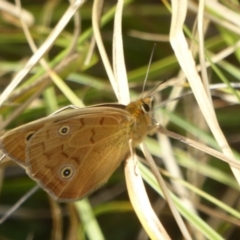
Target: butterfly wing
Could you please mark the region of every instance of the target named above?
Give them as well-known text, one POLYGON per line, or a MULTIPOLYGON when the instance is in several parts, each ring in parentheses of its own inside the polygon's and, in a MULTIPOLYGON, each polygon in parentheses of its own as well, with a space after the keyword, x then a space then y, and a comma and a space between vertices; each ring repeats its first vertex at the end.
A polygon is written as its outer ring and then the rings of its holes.
POLYGON ((0 149, 7 155, 15 161, 27 169, 27 173, 34 179, 50 194, 58 200, 66 201, 79 199, 87 195, 108 180, 110 176, 129 152, 129 140, 132 140, 132 146, 139 144, 148 133, 151 133, 154 127, 151 121, 151 107, 152 97, 147 97, 134 102, 126 106, 119 104, 105 104, 89 107, 82 109, 75 109, 68 112, 61 112, 20 127, 10 131, 0 138, 0 149))
POLYGON ((52 123, 51 126, 43 127, 33 135, 27 144, 26 149, 26 159, 25 163, 29 176, 36 180, 47 192, 55 198, 61 201, 74 200, 79 199, 87 195, 104 183, 105 183, 129 152, 129 118, 128 114, 123 115, 121 111, 113 110, 105 113, 97 114, 80 115, 67 120, 63 120, 52 123))

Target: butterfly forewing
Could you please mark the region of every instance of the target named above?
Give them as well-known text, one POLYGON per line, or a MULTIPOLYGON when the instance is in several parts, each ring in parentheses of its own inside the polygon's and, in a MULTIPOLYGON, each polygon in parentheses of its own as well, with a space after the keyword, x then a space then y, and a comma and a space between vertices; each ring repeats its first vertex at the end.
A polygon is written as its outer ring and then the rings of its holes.
MULTIPOLYGON (((64 111, 54 115, 40 119, 19 127, 9 131, 0 138, 0 149, 9 157, 20 165, 25 166, 26 156, 25 150, 28 143, 31 138, 37 131, 45 127, 47 128, 51 128, 52 124, 60 121, 67 120, 71 119, 77 116, 82 116, 82 115, 86 116, 90 114, 102 114, 105 112, 117 112, 126 117, 127 112, 123 110, 115 108, 110 107, 112 104, 108 104, 104 105, 101 105, 101 107, 95 107, 95 106, 67 111, 64 111)), ((127 117, 130 118, 130 116, 127 117)))

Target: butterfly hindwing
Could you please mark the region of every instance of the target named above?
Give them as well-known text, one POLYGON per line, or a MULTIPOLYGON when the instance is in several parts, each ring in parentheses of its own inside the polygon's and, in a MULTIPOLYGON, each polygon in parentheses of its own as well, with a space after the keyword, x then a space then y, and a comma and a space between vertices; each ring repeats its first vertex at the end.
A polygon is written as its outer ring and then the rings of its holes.
POLYGON ((29 126, 24 128, 20 128, 14 129, 8 132, 2 137, 0 139, 0 147, 1 149, 6 155, 19 164, 24 167, 26 166, 26 154, 25 150, 29 140, 31 139, 36 132, 44 126, 44 124, 40 123, 38 124, 29 126))

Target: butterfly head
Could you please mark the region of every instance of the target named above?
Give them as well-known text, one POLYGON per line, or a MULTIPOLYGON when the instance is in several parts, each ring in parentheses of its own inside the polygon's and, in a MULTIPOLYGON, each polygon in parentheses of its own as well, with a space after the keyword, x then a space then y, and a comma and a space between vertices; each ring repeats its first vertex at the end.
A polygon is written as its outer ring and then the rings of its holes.
POLYGON ((150 133, 150 129, 152 129, 153 125, 152 108, 153 96, 149 96, 142 99, 135 101, 132 102, 126 106, 126 110, 131 114, 132 118, 132 135, 131 137, 133 141, 134 145, 136 145, 140 143, 146 135, 150 133))
POLYGON ((153 98, 152 96, 148 96, 148 97, 141 99, 132 102, 126 106, 126 110, 134 117, 137 118, 141 116, 142 115, 148 115, 150 114, 152 110, 152 106, 153 98))

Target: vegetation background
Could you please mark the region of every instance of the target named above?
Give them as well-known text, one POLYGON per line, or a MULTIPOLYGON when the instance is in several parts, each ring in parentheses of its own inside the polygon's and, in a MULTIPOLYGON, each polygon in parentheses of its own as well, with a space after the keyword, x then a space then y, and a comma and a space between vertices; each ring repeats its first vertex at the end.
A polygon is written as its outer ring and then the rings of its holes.
MULTIPOLYGON (((83 64, 90 49, 90 41, 93 33, 92 29, 93 1, 86 1, 79 9, 80 21, 72 18, 45 55, 45 59, 60 77, 52 81, 49 76, 39 63, 35 65, 0 108, 0 123, 2 132, 48 115, 60 108, 73 103, 88 105, 118 101, 113 91, 97 48, 95 48, 88 64, 83 64), (69 55, 65 54, 71 46, 75 49, 69 55), (80 30, 76 38, 76 29, 80 30)), ((168 129, 220 150, 214 141, 193 95, 184 95, 189 92, 190 88, 169 41, 171 22, 174 16, 167 1, 125 1, 122 19, 122 33, 125 59, 131 99, 141 98, 145 75, 149 73, 144 91, 151 90, 166 80, 154 93, 156 107, 165 101, 182 95, 173 112, 163 107, 156 109, 156 115, 161 113, 160 123, 169 118, 168 129), (148 64, 153 47, 156 43, 149 71, 148 64), (179 89, 178 93, 173 92, 179 89)), ((129 199, 124 176, 124 163, 120 168, 115 172, 107 184, 89 196, 89 201, 83 201, 79 204, 69 203, 59 203, 53 200, 41 189, 29 198, 0 225, 0 239, 148 239, 129 199)), ((158 145, 156 136, 146 139, 146 142, 165 180, 170 191, 176 194, 181 202, 185 202, 185 223, 193 239, 240 239, 239 187, 228 164, 172 139, 169 145, 158 145), (184 194, 177 191, 176 182, 185 189, 184 194), (176 175, 171 166, 178 168, 180 175, 176 175), (195 212, 195 218, 189 212, 195 212)), ((237 159, 239 159, 240 126, 239 87, 240 72, 239 63, 240 6, 238 1, 222 1, 213 5, 214 1, 208 0, 203 11, 203 18, 205 59, 211 62, 211 66, 206 68, 210 83, 212 100, 219 124, 237 159)), ((0 0, 0 92, 4 91, 18 72, 24 68, 27 61, 33 54, 23 30, 14 1, 7 1, 0 0), (6 3, 12 4, 6 9, 6 3)), ((35 1, 22 0, 21 3, 31 35, 37 46, 41 46, 65 13, 69 6, 69 2, 57 0, 35 1)), ((20 198, 37 184, 26 175, 24 170, 9 160, 1 169, 0 215, 4 215, 20 198)), ((155 183, 151 182, 151 177, 145 171, 144 178, 150 180, 145 185, 152 206, 170 237, 175 240, 184 238, 168 205, 156 190, 155 183)), ((184 30, 192 54, 199 69, 199 41, 197 33, 197 19, 202 2, 189 0, 184 30)), ((115 1, 105 1, 103 5, 101 34, 108 57, 112 60, 112 53, 115 5, 115 1)), ((139 156, 144 156, 137 149, 139 156)))

